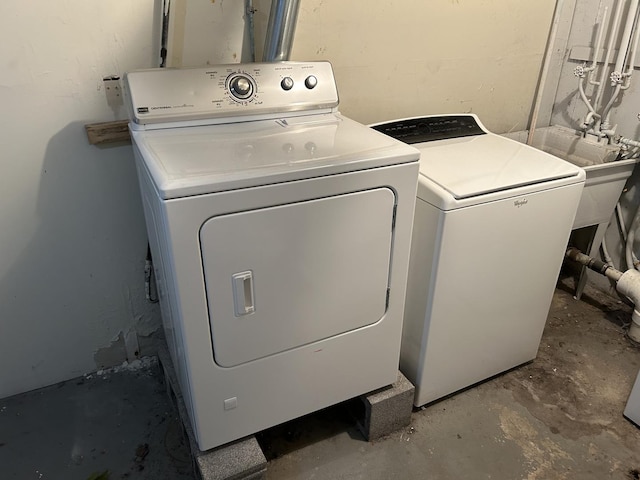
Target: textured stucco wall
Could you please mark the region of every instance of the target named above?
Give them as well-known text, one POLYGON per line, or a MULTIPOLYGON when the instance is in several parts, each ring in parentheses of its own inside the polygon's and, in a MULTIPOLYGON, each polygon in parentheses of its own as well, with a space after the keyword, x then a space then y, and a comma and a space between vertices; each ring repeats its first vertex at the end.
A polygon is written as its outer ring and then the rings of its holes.
MULTIPOLYGON (((384 2, 321 0, 302 0, 292 55, 293 60, 330 60, 335 68, 343 113, 361 122, 368 123, 396 118, 443 113, 470 112, 477 113, 487 126, 498 133, 521 130, 527 126, 555 3, 551 0, 538 1, 516 0, 392 0, 384 2)), ((270 4, 269 0, 256 0, 256 38, 258 58, 262 55, 262 41, 270 4)))
POLYGON ((123 107, 108 105, 101 78, 109 74, 120 74, 129 69, 151 67, 158 53, 153 48, 155 8, 153 0, 125 0, 117 2, 88 2, 80 0, 61 2, 4 0, 0 5, 0 102, 4 118, 0 135, 2 174, 0 178, 0 398, 63 380, 100 368, 93 355, 131 329, 145 336, 157 327, 158 313, 144 299, 142 273, 147 246, 131 146, 125 145, 100 148, 88 145, 83 124, 126 117, 123 107))

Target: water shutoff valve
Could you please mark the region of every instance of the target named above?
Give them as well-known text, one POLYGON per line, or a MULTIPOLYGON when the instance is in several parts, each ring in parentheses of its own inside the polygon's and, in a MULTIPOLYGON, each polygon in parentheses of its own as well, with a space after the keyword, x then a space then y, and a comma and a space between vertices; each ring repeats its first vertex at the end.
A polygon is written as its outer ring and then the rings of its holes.
POLYGON ((610 74, 610 78, 612 86, 622 83, 623 76, 621 72, 620 72, 615 71, 610 74))

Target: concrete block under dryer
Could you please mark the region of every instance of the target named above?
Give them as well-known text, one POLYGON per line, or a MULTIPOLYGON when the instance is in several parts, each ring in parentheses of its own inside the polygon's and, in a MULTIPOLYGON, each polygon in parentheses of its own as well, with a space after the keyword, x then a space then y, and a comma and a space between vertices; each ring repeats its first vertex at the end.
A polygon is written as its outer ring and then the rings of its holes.
POLYGON ((374 441, 410 425, 415 391, 414 387, 401 372, 398 372, 398 380, 391 385, 359 397, 364 406, 364 415, 357 419, 357 426, 367 440, 374 441))

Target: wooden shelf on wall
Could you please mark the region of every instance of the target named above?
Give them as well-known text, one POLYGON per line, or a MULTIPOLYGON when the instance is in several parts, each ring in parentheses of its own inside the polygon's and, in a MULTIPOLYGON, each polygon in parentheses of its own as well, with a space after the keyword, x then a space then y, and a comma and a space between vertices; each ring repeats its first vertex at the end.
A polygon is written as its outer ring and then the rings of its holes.
POLYGON ((128 120, 120 120, 118 121, 104 122, 85 125, 88 139, 91 145, 99 145, 113 143, 132 142, 128 128, 128 120))

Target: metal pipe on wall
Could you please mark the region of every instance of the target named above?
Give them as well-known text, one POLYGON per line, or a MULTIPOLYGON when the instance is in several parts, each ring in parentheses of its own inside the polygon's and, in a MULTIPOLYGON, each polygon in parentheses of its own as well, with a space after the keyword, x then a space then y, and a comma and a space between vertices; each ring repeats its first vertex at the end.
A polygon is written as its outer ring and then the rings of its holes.
POLYGON ((249 62, 256 62, 255 53, 255 36, 254 16, 255 10, 253 4, 253 0, 245 0, 245 29, 249 44, 249 62))
POLYGON ((262 61, 271 62, 288 60, 290 57, 299 7, 299 0, 272 0, 271 8, 268 22, 262 61))

